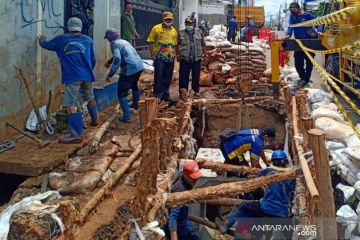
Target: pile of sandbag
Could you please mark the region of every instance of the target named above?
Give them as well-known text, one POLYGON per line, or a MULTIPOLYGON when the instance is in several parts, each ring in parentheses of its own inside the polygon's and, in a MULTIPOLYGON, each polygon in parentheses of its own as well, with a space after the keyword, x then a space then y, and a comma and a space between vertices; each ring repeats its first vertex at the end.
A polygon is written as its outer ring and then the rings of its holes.
MULTIPOLYGON (((247 79, 250 74, 250 79, 258 81, 264 76, 264 72, 266 69, 266 50, 268 47, 265 42, 260 40, 253 43, 243 43, 245 42, 234 44, 230 43, 226 38, 227 36, 225 27, 221 25, 215 25, 210 31, 210 35, 204 38, 208 52, 208 56, 207 61, 203 63, 200 81, 200 86, 209 87, 215 84, 220 84, 233 85, 242 74, 247 74, 247 79)), ((261 82, 268 82, 270 79, 261 79, 261 82)))
POLYGON ((315 128, 322 130, 324 132, 326 140, 326 146, 328 149, 331 157, 330 160, 330 165, 332 169, 336 170, 338 176, 342 178, 343 183, 336 184, 336 189, 334 190, 343 192, 344 200, 341 207, 337 212, 337 216, 338 222, 342 222, 346 226, 345 239, 351 238, 355 236, 360 237, 356 233, 356 226, 358 222, 358 218, 360 214, 360 140, 355 134, 353 128, 348 125, 339 111, 337 105, 332 102, 331 95, 319 89, 308 89, 308 100, 310 108, 310 115, 315 121, 315 128), (355 224, 350 224, 353 219, 357 223, 355 224))

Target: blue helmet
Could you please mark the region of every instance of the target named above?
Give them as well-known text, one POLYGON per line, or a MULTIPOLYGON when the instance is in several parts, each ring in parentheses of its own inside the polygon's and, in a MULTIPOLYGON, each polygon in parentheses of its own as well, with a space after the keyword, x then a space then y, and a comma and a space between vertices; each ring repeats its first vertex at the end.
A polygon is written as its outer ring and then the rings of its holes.
POLYGON ((272 161, 274 165, 285 166, 289 164, 288 158, 286 154, 283 150, 274 150, 272 154, 271 161, 272 161))

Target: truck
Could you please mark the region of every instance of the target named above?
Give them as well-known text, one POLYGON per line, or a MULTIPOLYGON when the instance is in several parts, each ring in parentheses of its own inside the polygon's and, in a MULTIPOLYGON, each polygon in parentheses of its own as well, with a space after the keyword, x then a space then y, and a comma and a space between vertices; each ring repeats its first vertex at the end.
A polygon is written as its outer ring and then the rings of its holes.
POLYGON ((237 5, 233 7, 233 13, 231 14, 235 15, 240 27, 244 27, 246 24, 246 17, 249 16, 251 17, 257 27, 260 28, 264 25, 265 21, 265 13, 264 6, 241 6, 237 5))

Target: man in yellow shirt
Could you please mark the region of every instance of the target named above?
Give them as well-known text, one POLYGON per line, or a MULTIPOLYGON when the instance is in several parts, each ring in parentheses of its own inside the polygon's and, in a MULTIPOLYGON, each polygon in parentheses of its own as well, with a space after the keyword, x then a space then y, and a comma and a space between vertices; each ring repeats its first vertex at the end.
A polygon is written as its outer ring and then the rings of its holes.
POLYGON ((178 60, 178 55, 176 50, 177 44, 178 35, 176 30, 173 24, 173 14, 170 12, 163 12, 163 22, 154 26, 151 31, 147 40, 149 44, 150 51, 151 57, 154 62, 154 78, 153 95, 163 101, 170 102, 174 101, 170 98, 169 89, 173 75, 174 63, 176 57, 178 60))

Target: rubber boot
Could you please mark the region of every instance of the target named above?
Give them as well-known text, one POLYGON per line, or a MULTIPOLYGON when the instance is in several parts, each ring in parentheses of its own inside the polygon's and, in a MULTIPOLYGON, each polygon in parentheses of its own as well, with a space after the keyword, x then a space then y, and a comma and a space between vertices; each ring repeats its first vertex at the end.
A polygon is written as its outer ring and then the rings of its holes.
POLYGON ((126 122, 131 122, 132 120, 132 115, 130 111, 129 105, 127 97, 126 97, 119 99, 120 103, 120 104, 123 114, 120 118, 119 116, 119 121, 126 122))
POLYGON ((69 113, 68 116, 68 126, 70 131, 70 135, 66 135, 59 139, 60 144, 61 143, 68 144, 77 143, 81 143, 83 139, 83 129, 82 114, 81 112, 77 112, 75 113, 69 113))
POLYGON ((140 99, 140 91, 134 91, 132 92, 133 98, 133 100, 131 106, 130 104, 130 108, 132 108, 136 110, 138 109, 138 103, 140 99))
POLYGON ((99 114, 98 114, 96 102, 94 103, 96 104, 92 103, 88 103, 87 106, 89 114, 92 120, 91 125, 94 126, 98 126, 99 124, 99 114))

